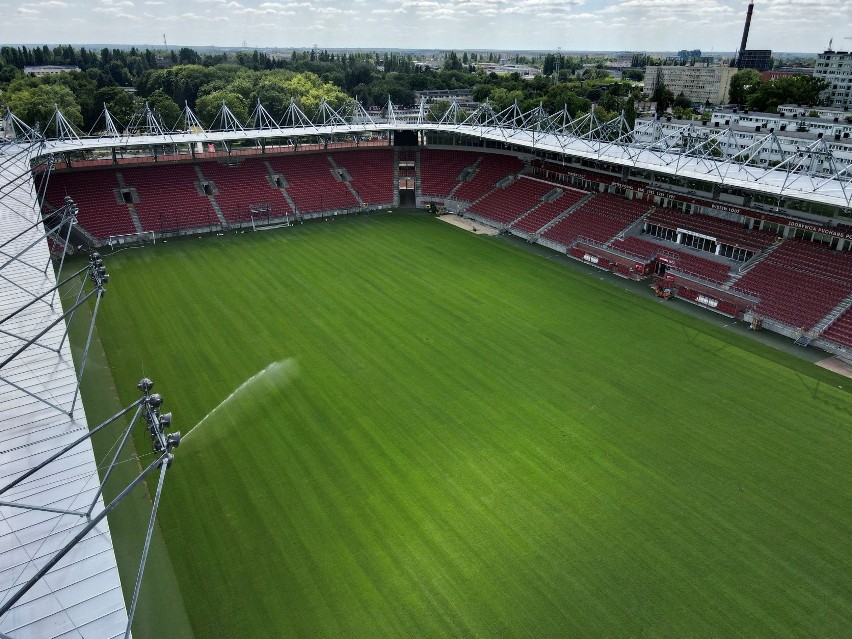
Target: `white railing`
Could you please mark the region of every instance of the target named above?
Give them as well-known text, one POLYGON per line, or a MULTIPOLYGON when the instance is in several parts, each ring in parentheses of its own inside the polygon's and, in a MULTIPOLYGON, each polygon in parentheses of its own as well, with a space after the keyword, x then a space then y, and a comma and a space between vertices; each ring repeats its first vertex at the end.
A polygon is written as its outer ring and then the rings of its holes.
POLYGON ((152 244, 156 244, 156 236, 155 232, 149 231, 144 231, 136 233, 128 234, 112 235, 108 237, 106 244, 112 248, 126 244, 144 242, 149 239, 152 244))

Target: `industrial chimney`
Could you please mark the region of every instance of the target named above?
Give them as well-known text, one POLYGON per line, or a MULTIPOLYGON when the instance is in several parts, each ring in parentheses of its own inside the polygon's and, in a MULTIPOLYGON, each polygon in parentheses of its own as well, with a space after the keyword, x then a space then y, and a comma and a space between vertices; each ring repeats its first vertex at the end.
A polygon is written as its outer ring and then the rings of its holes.
POLYGON ((754 2, 752 1, 748 6, 746 19, 742 37, 742 39, 738 54, 737 65, 737 69, 742 69, 743 57, 746 49, 752 15, 754 7, 754 2))

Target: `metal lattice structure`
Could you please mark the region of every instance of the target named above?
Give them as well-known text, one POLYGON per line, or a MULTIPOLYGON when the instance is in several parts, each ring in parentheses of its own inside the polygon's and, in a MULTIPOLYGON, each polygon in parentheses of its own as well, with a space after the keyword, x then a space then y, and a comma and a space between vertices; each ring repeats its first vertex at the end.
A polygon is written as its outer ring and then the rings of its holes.
POLYGON ((487 101, 468 114, 455 101, 442 113, 434 113, 422 103, 418 109, 403 111, 389 101, 379 112, 366 110, 356 99, 337 108, 324 100, 311 118, 293 100, 278 121, 259 101, 254 108, 248 123, 241 123, 224 102, 210 126, 205 128, 187 104, 176 126, 170 130, 147 105, 121 130, 107 110, 103 111, 104 133, 82 136, 56 108, 43 134, 33 131, 12 114, 7 112, 5 128, 26 141, 39 140, 42 156, 107 148, 133 149, 161 145, 190 145, 201 142, 226 145, 238 141, 258 143, 308 137, 327 138, 342 135, 388 134, 397 131, 447 134, 510 145, 526 152, 555 154, 652 172, 660 175, 698 180, 726 187, 774 196, 817 202, 846 209, 852 207, 852 164, 838 157, 825 140, 819 138, 793 150, 783 146, 773 132, 762 134, 736 153, 722 153, 722 148, 731 148, 737 135, 732 126, 710 132, 689 122, 662 130, 658 121, 640 122, 632 130, 623 115, 602 122, 592 109, 589 113, 571 115, 566 109, 550 114, 540 105, 523 113, 516 102, 498 113, 487 101), (769 150, 777 160, 769 163, 765 159, 769 150))
MULTIPOLYGON (((91 430, 79 397, 98 310, 110 279, 102 258, 94 251, 83 265, 66 274, 70 239, 76 225, 77 206, 68 196, 61 207, 47 213, 40 208, 43 194, 36 189, 32 171, 42 172, 41 189, 45 189, 54 164, 43 152, 45 138, 8 113, 3 123, 7 141, 0 146, 0 406, 0 637, 43 638, 66 636, 129 638, 167 467, 171 465, 181 434, 164 432, 171 424, 171 414, 160 414, 161 395, 149 392, 154 384, 146 378, 138 383, 143 396, 91 430), (122 591, 107 516, 149 475, 160 472, 128 614, 122 591), (151 439, 153 459, 129 482, 116 487, 115 466, 126 461, 129 437, 135 424, 142 424, 151 439), (92 437, 132 411, 133 417, 99 465, 92 437), (74 367, 68 333, 75 319, 83 322, 81 333, 86 336, 74 367)), ((81 139, 56 109, 52 121, 62 140, 81 139)), ((104 112, 107 129, 118 130, 108 111, 104 112)))
MULTIPOLYGON (((31 160, 42 156, 43 138, 7 113, 5 130, 15 136, 0 148, 0 403, 2 410, 0 442, 0 634, 11 637, 120 636, 126 631, 127 615, 110 534, 99 485, 98 468, 79 391, 82 371, 75 368, 68 337, 68 323, 87 301, 99 302, 107 279, 102 263, 95 257, 74 273, 66 275, 65 250, 76 219, 76 206, 69 200, 58 211, 43 215, 32 176, 31 160), (62 449, 75 441, 74 454, 56 459, 48 473, 35 471, 62 449), (64 311, 60 290, 78 285, 75 301, 64 311), (56 265, 51 259, 51 244, 59 255, 56 265), (78 543, 68 545, 85 529, 78 543), (55 550, 68 548, 59 558, 55 550)), ((38 170, 51 171, 50 162, 38 170)), ((91 335, 91 323, 83 327, 91 335)))

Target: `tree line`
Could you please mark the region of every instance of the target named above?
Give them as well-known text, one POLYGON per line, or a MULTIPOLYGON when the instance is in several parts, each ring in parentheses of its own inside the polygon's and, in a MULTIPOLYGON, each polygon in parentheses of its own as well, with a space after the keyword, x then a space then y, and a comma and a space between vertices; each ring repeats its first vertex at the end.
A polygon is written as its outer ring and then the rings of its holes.
POLYGON ((794 75, 763 81, 757 71, 752 69, 745 69, 735 73, 731 80, 729 99, 732 104, 740 105, 752 110, 763 112, 777 112, 777 107, 783 104, 793 104, 815 106, 821 103, 821 93, 830 87, 827 81, 807 75, 794 75))
MULTIPOLYGON (((316 49, 275 56, 258 51, 200 53, 190 48, 167 51, 104 48, 99 51, 65 45, 50 47, 0 47, 0 102, 28 124, 46 127, 56 103, 70 122, 85 132, 104 128, 100 118, 105 104, 118 123, 126 126, 145 102, 159 113, 165 126, 172 127, 180 118, 185 105, 194 110, 204 126, 211 126, 224 101, 241 122, 247 122, 258 99, 276 120, 283 116, 292 100, 308 115, 314 115, 324 97, 335 108, 355 96, 367 107, 381 107, 389 100, 400 106, 416 106, 415 91, 469 89, 477 101, 489 100, 498 112, 516 101, 524 111, 540 105, 552 113, 566 106, 572 115, 586 113, 594 104, 601 117, 611 117, 625 109, 632 116, 636 90, 629 82, 617 82, 601 69, 588 69, 578 77, 573 72, 583 64, 583 58, 560 57, 558 78, 555 55, 546 56, 542 61, 549 75, 526 81, 515 74, 486 73, 476 65, 485 61, 498 62, 500 55, 448 52, 440 66, 417 65, 412 55, 389 52, 330 52, 316 49), (33 78, 23 75, 24 66, 45 64, 74 65, 81 71, 33 78)), ((521 63, 532 62, 519 54, 513 61, 521 63)))

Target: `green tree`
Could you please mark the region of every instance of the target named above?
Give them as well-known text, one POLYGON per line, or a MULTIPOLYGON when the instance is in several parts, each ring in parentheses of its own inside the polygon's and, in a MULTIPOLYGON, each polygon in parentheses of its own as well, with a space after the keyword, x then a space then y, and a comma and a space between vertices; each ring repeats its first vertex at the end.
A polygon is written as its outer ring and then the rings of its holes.
POLYGON ((609 77, 609 72, 605 69, 594 68, 590 68, 583 71, 582 76, 582 80, 590 80, 603 79, 609 77))
MULTIPOLYGON (((225 90, 220 90, 204 96, 197 100, 196 105, 195 112, 201 123, 209 127, 213 125, 221 109, 224 102, 241 124, 245 125, 249 117, 248 109, 246 99, 237 93, 225 90)), ((215 123, 221 125, 221 121, 215 123)))
POLYGON ((39 125, 44 131, 54 114, 54 104, 58 107, 68 121, 78 127, 83 127, 83 118, 79 103, 71 90, 67 86, 56 84, 42 84, 32 88, 26 88, 9 93, 4 96, 9 107, 15 115, 31 126, 39 125))
POLYGON ((373 103, 377 105, 383 105, 387 103, 388 97, 395 104, 408 105, 413 106, 415 101, 414 93, 402 79, 398 77, 398 73, 373 83, 370 90, 370 97, 373 103))
POLYGON ((619 113, 622 108, 622 102, 613 91, 606 91, 597 102, 597 105, 606 111, 612 113, 619 113))
POLYGON ((806 105, 815 105, 820 103, 820 94, 828 87, 828 83, 820 79, 809 76, 789 76, 770 81, 761 83, 748 95, 747 104, 750 108, 762 111, 774 112, 779 105, 787 103, 806 105))
MULTIPOLYGON (((94 126, 97 119, 101 114, 105 103, 116 122, 117 126, 127 126, 138 109, 138 101, 129 93, 120 87, 105 87, 96 91, 93 97, 93 102, 90 119, 87 123, 89 127, 94 126)), ((101 120, 98 125, 106 125, 101 120)))
POLYGON ((283 117, 289 107, 291 100, 297 97, 286 87, 279 83, 264 82, 252 93, 249 105, 252 112, 259 101, 270 115, 277 121, 283 117))
POLYGON ((439 121, 452 104, 446 100, 439 100, 432 103, 429 108, 428 115, 429 119, 436 122, 439 121))
POLYGON ((516 100, 520 102, 524 99, 524 95, 522 91, 518 90, 514 90, 510 91, 505 88, 501 87, 492 91, 489 97, 494 110, 499 112, 511 106, 516 100))
POLYGON ((373 80, 373 74, 374 68, 366 64, 357 64, 349 67, 344 74, 344 82, 343 87, 348 91, 352 92, 357 85, 369 85, 373 80))
POLYGON ((323 80, 314 73, 297 73, 281 70, 254 73, 250 76, 241 73, 232 83, 226 85, 224 90, 245 96, 248 89, 253 85, 253 89, 248 94, 248 102, 252 111, 258 99, 274 118, 279 119, 283 116, 291 101, 295 101, 307 115, 312 115, 317 112, 323 99, 337 109, 350 99, 340 88, 323 80))
POLYGON ((651 97, 652 101, 656 102, 656 113, 663 113, 667 111, 669 107, 673 104, 675 97, 673 93, 664 83, 662 79, 662 75, 658 74, 651 97))
POLYGON ((672 114, 675 118, 682 119, 692 119, 693 113, 691 107, 685 108, 681 106, 674 106, 672 110, 672 114))
POLYGON ((317 112, 323 99, 332 107, 338 108, 349 100, 349 96, 337 87, 321 80, 318 76, 312 73, 302 73, 294 75, 291 79, 284 83, 285 88, 296 100, 306 114, 311 115, 317 112))
POLYGON ((183 46, 180 50, 178 54, 178 59, 181 65, 185 65, 196 64, 200 64, 201 59, 198 53, 192 49, 183 46))
POLYGON ((745 69, 738 72, 731 78, 729 94, 729 101, 734 104, 741 105, 745 105, 750 95, 756 91, 761 83, 760 79, 760 75, 755 69, 745 69))
POLYGON ((114 60, 109 64, 108 73, 114 83, 120 86, 132 86, 132 79, 128 68, 118 60, 114 60))
POLYGON ((489 97, 492 87, 487 84, 478 84, 474 87, 473 92, 473 99, 478 102, 483 102, 489 97))
POLYGON ((158 113, 164 125, 168 128, 173 128, 180 118, 181 114, 181 109, 163 90, 157 90, 147 97, 147 101, 151 109, 158 113))
POLYGON ((637 115, 635 107, 635 103, 632 97, 628 97, 625 103, 624 108, 624 115, 631 130, 635 125, 637 115))
POLYGON ((230 65, 218 65, 212 68, 207 68, 200 65, 183 65, 166 69, 146 72, 137 83, 137 88, 142 96, 148 96, 159 88, 167 94, 178 104, 182 106, 185 101, 192 107, 194 106, 202 86, 216 80, 228 82, 236 75, 240 68, 233 65, 234 71, 229 70, 230 65))
POLYGON ((544 76, 549 76, 555 72, 556 68, 556 56, 552 54, 547 54, 544 59, 542 72, 544 76))
POLYGON ((550 88, 544 97, 543 102, 544 108, 551 113, 559 112, 565 107, 573 117, 587 113, 591 107, 591 101, 585 97, 579 96, 569 85, 561 84, 550 88))
POLYGON ((458 57, 455 51, 450 51, 445 58, 443 65, 443 69, 449 71, 463 71, 463 66, 461 61, 458 57))
POLYGON ((686 97, 684 93, 680 92, 675 98, 673 106, 682 109, 680 110, 692 109, 692 100, 686 97))
POLYGON ((11 64, 9 64, 0 59, 0 85, 6 84, 8 83, 20 75, 20 71, 11 64))

